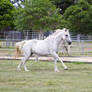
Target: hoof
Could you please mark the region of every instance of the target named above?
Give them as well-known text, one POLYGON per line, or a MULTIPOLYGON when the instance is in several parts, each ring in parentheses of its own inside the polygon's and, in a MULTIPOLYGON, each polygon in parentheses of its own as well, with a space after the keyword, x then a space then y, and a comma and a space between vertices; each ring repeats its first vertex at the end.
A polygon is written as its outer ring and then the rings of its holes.
POLYGON ((25 72, 29 72, 29 70, 25 70, 25 72))
POLYGON ((64 70, 68 70, 68 68, 64 68, 64 70))
POLYGON ((21 69, 19 68, 16 69, 19 71, 21 71, 21 69))
POLYGON ((61 72, 59 70, 55 70, 55 72, 61 72))

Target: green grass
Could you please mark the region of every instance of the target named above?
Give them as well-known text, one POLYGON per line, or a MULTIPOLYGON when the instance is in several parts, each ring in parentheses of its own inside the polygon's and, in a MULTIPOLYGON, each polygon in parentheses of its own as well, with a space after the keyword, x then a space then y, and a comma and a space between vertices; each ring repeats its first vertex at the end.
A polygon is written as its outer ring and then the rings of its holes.
POLYGON ((0 60, 0 92, 92 92, 92 64, 76 63, 65 63, 69 68, 69 70, 63 70, 63 69, 60 62, 58 62, 58 67, 60 71, 59 73, 55 72, 54 71, 54 66, 53 62, 47 62, 41 61, 37 62, 29 61, 28 60, 27 65, 30 71, 28 72, 24 72, 23 68, 23 66, 21 71, 17 71, 17 65, 18 65, 20 61, 18 60, 0 60))

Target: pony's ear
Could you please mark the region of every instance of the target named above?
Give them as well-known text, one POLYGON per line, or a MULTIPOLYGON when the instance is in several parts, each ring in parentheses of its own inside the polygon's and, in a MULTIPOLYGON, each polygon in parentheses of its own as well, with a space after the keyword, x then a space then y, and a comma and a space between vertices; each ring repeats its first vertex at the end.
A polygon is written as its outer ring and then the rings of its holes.
POLYGON ((65 32, 67 32, 67 29, 65 27, 65 32))
POLYGON ((62 29, 66 32, 67 32, 67 29, 65 28, 62 29))

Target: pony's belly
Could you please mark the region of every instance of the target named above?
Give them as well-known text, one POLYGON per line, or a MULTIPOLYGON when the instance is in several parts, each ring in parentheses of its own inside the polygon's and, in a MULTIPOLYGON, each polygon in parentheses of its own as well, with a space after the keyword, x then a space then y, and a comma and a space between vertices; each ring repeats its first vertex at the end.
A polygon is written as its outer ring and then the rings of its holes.
POLYGON ((44 41, 40 41, 32 47, 33 53, 35 53, 41 55, 48 55, 49 53, 48 47, 47 43, 43 42, 44 41))
POLYGON ((41 55, 43 56, 44 55, 49 55, 49 52, 46 50, 39 49, 33 52, 36 54, 41 55))
POLYGON ((39 55, 48 55, 49 53, 48 48, 44 47, 37 47, 32 49, 34 50, 32 52, 39 55))

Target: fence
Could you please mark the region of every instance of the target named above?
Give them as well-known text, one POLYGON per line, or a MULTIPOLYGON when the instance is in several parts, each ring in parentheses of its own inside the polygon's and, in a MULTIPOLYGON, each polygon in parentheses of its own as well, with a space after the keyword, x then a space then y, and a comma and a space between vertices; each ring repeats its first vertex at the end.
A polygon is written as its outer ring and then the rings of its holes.
MULTIPOLYGON (((30 30, 31 31, 25 31, 21 32, 15 31, 4 32, 3 37, 3 38, 7 40, 8 39, 17 39, 15 40, 19 39, 17 40, 22 39, 35 39, 33 38, 38 39, 39 39, 39 32, 35 32, 34 30, 34 32, 30 30)), ((83 35, 79 35, 81 34, 75 35, 71 34, 71 37, 73 41, 80 40, 91 40, 92 42, 92 35, 85 35, 87 36, 83 35)), ((50 34, 54 32, 55 31, 50 31, 48 32, 44 32, 43 35, 44 37, 42 38, 45 38, 50 34)))
MULTIPOLYGON (((13 32, 11 33, 12 32, 6 34, 5 32, 5 37, 4 38, 6 39, 0 39, 0 55, 4 56, 2 55, 9 56, 14 56, 15 54, 15 43, 22 40, 27 39, 39 39, 39 33, 37 32, 26 32, 22 33, 18 32, 20 33, 16 32, 13 32)), ((72 40, 73 42, 72 43, 70 52, 71 56, 92 56, 92 36, 82 36, 84 35, 80 36, 82 35, 76 35, 78 36, 71 35, 72 40)), ((45 38, 50 34, 54 31, 50 32, 47 32, 43 33, 43 38, 45 38)), ((61 51, 61 46, 60 44, 59 51, 60 53, 61 51)), ((67 52, 64 52, 66 53, 62 56, 67 56, 67 52)))
MULTIPOLYGON (((92 41, 89 41, 85 40, 87 41, 82 40, 80 41, 73 41, 70 49, 70 55, 73 56, 92 56, 92 41)), ((64 56, 67 56, 67 52, 65 52, 64 56)), ((61 51, 61 50, 62 49, 58 50, 61 51)), ((61 46, 60 45, 60 47, 61 47, 61 46)))
MULTIPOLYGON (((77 41, 73 41, 71 46, 70 53, 71 56, 92 56, 92 41, 79 41, 81 42, 77 41)), ((15 54, 15 45, 16 41, 12 40, 11 42, 11 40, 7 42, 6 40, 1 40, 0 43, 0 48, 1 46, 0 51, 0 56, 14 56, 15 54)), ((60 56, 61 54, 61 47, 62 47, 60 44, 59 48, 60 56)), ((67 52, 65 51, 64 55, 62 56, 68 56, 67 52)))

